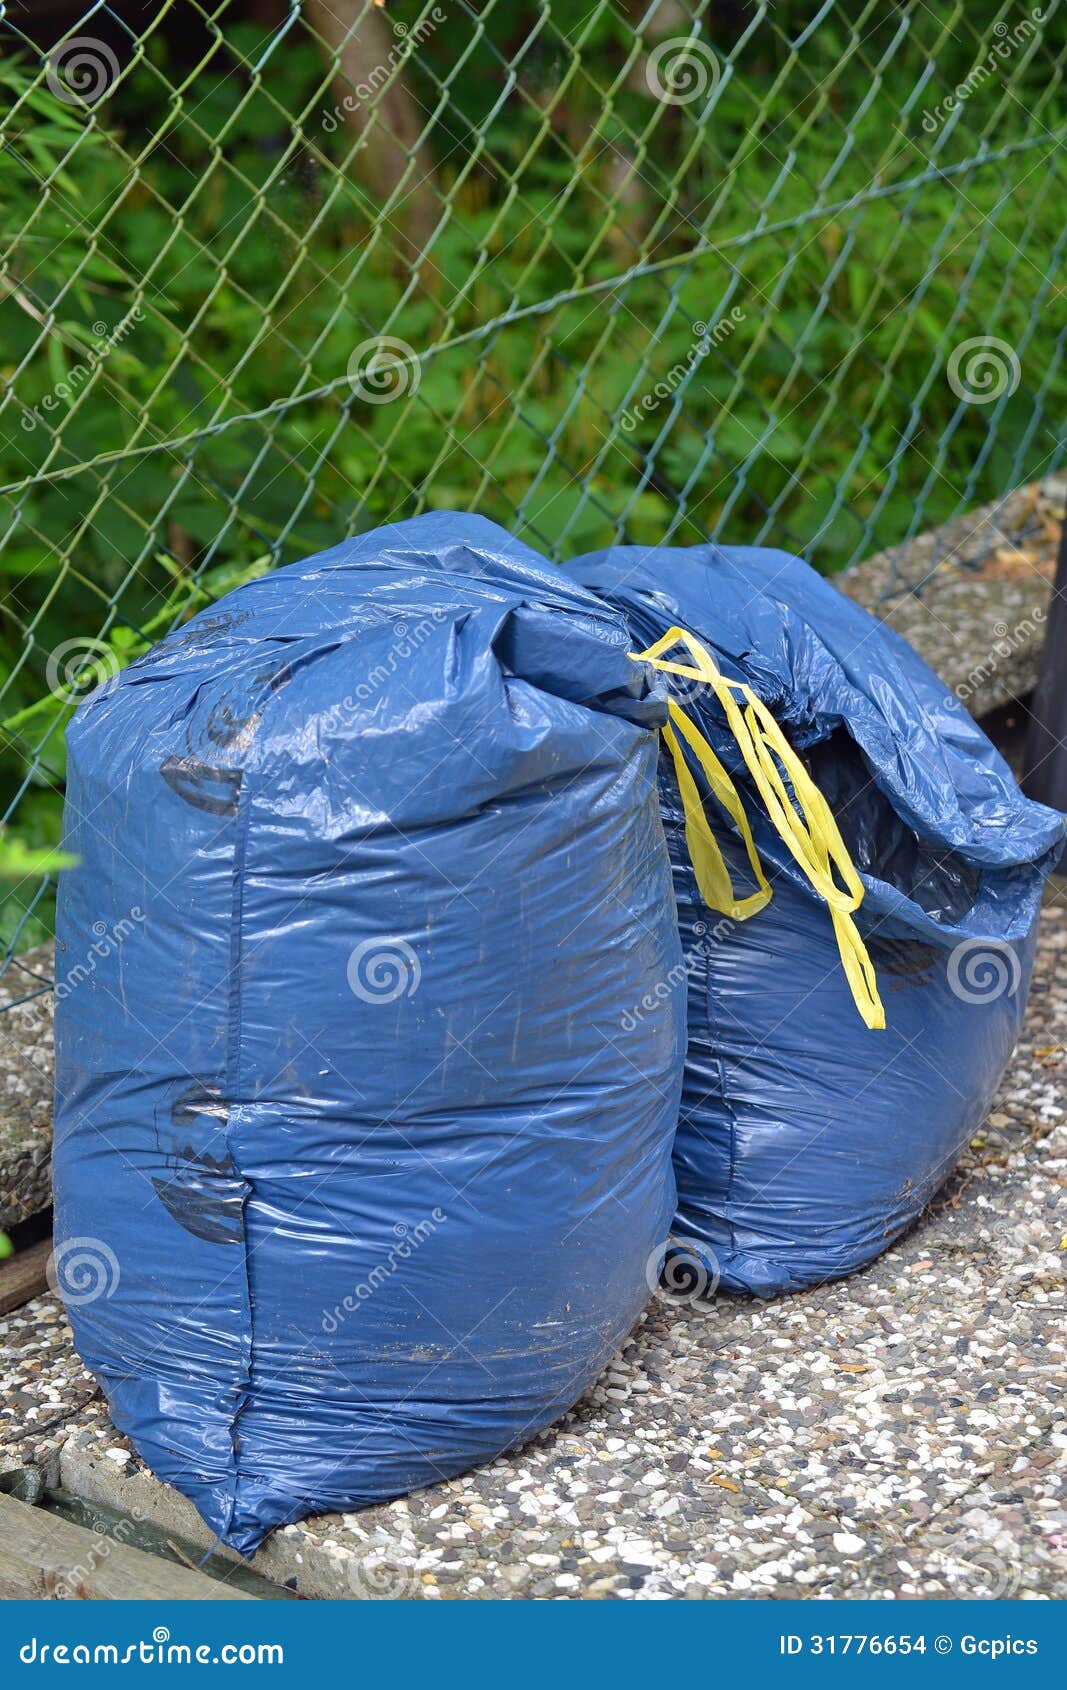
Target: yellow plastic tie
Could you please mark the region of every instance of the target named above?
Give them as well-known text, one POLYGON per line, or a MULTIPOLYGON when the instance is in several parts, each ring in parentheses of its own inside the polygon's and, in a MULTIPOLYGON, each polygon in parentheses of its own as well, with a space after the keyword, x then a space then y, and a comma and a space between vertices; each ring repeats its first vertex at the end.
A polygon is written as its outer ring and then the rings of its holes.
MULTIPOLYGON (((869 1029, 885 1028, 885 1013, 878 991, 874 967, 852 916, 863 900, 864 889, 827 802, 767 708, 747 684, 724 678, 707 648, 687 630, 674 626, 645 651, 629 654, 633 660, 708 685, 716 695, 773 826, 810 882, 829 907, 846 977, 860 1014, 869 1029), (662 655, 680 644, 691 654, 692 664, 672 662, 662 655), (733 694, 744 700, 743 710, 733 694)), ((675 700, 668 699, 669 722, 662 730, 676 770, 683 809, 687 844, 701 896, 709 906, 739 920, 746 920, 771 901, 772 892, 763 871, 742 802, 729 774, 702 733, 675 700), (760 890, 746 897, 737 897, 720 849, 711 830, 678 734, 696 757, 712 793, 736 825, 760 890)))

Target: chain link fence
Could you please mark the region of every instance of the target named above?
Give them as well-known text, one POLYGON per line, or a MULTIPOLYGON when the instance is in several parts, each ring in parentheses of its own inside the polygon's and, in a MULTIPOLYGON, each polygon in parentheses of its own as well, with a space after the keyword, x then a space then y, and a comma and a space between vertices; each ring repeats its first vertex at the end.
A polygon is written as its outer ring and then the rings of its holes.
POLYGON ((152 4, 34 2, 0 7, 2 263, 0 738, 0 938, 7 955, 47 938, 63 776, 63 727, 82 693, 234 584, 356 531, 434 506, 480 510, 556 560, 613 540, 774 542, 832 573, 1062 465, 1064 400, 1064 5, 888 4, 550 0, 165 0, 152 4))

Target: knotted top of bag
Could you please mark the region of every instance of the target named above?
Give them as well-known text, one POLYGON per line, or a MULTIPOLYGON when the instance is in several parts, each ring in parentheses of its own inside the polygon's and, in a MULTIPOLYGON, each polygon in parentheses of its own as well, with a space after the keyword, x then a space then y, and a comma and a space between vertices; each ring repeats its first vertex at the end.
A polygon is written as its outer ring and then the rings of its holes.
MULTIPOLYGON (((815 891, 828 904, 848 984, 861 1016, 870 1029, 884 1029, 886 1022, 873 965, 853 919, 865 892, 827 803, 771 714, 747 684, 724 678, 705 646, 690 632, 675 625, 650 647, 632 655, 634 661, 650 663, 655 669, 705 684, 717 698, 771 823, 815 891), (682 645, 689 654, 691 663, 672 662, 664 654, 682 645)), ((700 893, 708 906, 742 922, 765 907, 773 895, 760 861, 744 806, 730 775, 698 727, 673 698, 668 701, 669 721, 662 731, 674 763, 683 809, 687 844, 700 893), (759 890, 745 897, 737 897, 678 735, 696 758, 713 795, 731 818, 741 837, 759 890)))
MULTIPOLYGON (((1024 797, 1006 763, 960 701, 903 639, 798 558, 778 550, 705 544, 691 547, 616 546, 569 562, 565 572, 626 614, 634 640, 647 645, 675 625, 692 630, 707 644, 725 678, 746 682, 769 709, 835 811, 866 892, 865 913, 885 934, 949 947, 970 936, 1010 942, 1027 936, 1038 913, 1044 880, 1064 839, 1064 820, 1057 813, 1024 797), (952 896, 940 896, 939 864, 952 896), (915 853, 903 873, 897 852, 915 853)), ((748 776, 729 724, 709 690, 709 709, 698 692, 691 712, 733 776, 748 776)), ((759 809, 751 819, 764 861, 803 887, 807 878, 759 809)))

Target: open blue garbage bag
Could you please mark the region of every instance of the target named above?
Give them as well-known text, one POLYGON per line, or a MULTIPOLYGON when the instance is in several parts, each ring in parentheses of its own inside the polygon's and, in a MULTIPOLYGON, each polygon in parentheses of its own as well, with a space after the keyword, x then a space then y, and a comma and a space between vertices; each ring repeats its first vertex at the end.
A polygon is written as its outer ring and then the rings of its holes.
MULTIPOLYGON (((672 680, 672 686, 737 782, 773 892, 773 902, 744 923, 710 913, 699 898, 685 842, 675 772, 668 757, 661 760, 661 803, 671 852, 688 989, 689 1045, 675 1164, 680 1196, 676 1229, 725 1289, 769 1295, 844 1275, 872 1259, 914 1220, 952 1168, 989 1108, 1019 1031, 1027 994, 1042 886, 1063 837, 1063 818, 1023 797, 1004 761, 954 697, 906 643, 795 558, 776 550, 700 546, 688 549, 621 547, 577 559, 568 573, 626 614, 636 643, 647 647, 677 624, 703 640, 726 678, 747 682, 775 716, 830 805, 865 889, 856 921, 877 973, 887 1027, 873 1032, 860 1019, 845 979, 829 915, 758 802, 719 704, 699 682, 672 680)), ((709 815, 736 885, 744 885, 748 866, 728 823, 709 801, 709 815)))
POLYGON ((442 513, 378 530, 240 588, 93 693, 72 722, 65 844, 81 861, 62 879, 57 948, 56 1269, 82 1357, 103 1382, 114 1418, 158 1475, 183 1490, 227 1543, 249 1553, 270 1527, 314 1511, 349 1510, 455 1474, 531 1436, 578 1399, 639 1315, 675 1206, 670 1154, 681 1086, 685 1005, 669 863, 656 800, 657 731, 666 714, 663 683, 630 658, 625 621, 485 519, 442 513), (666 979, 657 1017, 624 1032, 632 1007, 666 979))

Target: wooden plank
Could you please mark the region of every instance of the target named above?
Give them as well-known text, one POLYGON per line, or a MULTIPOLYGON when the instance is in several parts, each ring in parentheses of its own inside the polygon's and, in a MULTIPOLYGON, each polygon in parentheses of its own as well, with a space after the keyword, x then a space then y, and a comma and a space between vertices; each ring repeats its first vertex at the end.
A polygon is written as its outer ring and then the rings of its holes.
POLYGON ((206 1575, 127 1546, 119 1538, 123 1522, 116 1526, 116 1536, 100 1535, 53 1514, 0 1494, 0 1599, 65 1599, 258 1600, 255 1596, 206 1575))
POLYGON ((0 1266, 0 1315, 5 1314, 49 1290, 46 1272, 52 1246, 50 1240, 45 1239, 20 1251, 0 1266))

